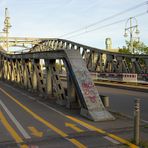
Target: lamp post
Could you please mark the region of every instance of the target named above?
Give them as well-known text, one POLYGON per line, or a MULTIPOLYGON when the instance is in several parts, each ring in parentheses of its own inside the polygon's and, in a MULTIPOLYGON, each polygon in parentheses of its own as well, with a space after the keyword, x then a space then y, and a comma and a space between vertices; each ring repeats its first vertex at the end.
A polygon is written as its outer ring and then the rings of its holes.
POLYGON ((10 21, 10 17, 8 15, 8 10, 9 9, 5 8, 5 14, 4 27, 3 32, 4 32, 6 36, 6 42, 5 40, 6 44, 7 52, 8 50, 8 46, 9 48, 8 43, 8 38, 9 30, 11 27, 10 21))
POLYGON ((138 37, 134 37, 134 34, 138 35, 140 33, 138 27, 137 19, 134 17, 130 17, 127 21, 125 25, 125 31, 124 35, 125 39, 127 36, 128 38, 128 32, 130 36, 129 37, 130 37, 129 44, 130 46, 129 47, 130 51, 134 54, 133 42, 135 41, 134 38, 137 38, 139 41, 139 38, 138 37))

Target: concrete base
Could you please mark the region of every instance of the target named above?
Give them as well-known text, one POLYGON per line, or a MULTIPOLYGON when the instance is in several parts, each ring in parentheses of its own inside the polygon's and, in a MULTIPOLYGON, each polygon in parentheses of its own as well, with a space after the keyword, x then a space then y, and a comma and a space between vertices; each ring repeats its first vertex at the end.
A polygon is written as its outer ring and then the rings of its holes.
POLYGON ((101 111, 89 111, 91 110, 88 111, 87 109, 81 108, 80 114, 85 117, 91 120, 96 121, 104 121, 111 120, 115 120, 115 117, 110 114, 107 110, 101 111))

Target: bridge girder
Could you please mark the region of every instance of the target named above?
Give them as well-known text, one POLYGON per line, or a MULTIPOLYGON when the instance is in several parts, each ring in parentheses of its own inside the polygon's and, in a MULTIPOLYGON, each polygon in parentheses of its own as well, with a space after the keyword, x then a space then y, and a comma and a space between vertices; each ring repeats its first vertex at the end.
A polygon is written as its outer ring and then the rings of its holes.
POLYGON ((30 52, 35 52, 52 50, 61 49, 78 50, 82 56, 86 63, 87 67, 90 70, 88 71, 99 72, 101 73, 104 72, 113 73, 111 72, 120 73, 134 73, 141 74, 148 73, 148 55, 139 55, 127 54, 123 54, 115 52, 111 52, 83 45, 73 42, 61 39, 49 39, 44 41, 43 41, 37 45, 30 49, 30 52))
POLYGON ((10 39, 9 37, 10 44, 11 46, 11 41, 14 46, 22 46, 26 45, 26 46, 30 45, 34 47, 30 48, 28 48, 27 51, 34 52, 46 51, 60 49, 65 49, 78 50, 81 54, 86 63, 87 67, 90 71, 102 73, 104 72, 113 73, 111 72, 118 73, 128 73, 147 74, 148 72, 148 55, 140 55, 124 54, 113 52, 111 52, 95 48, 80 44, 70 41, 62 39, 52 38, 27 38, 11 37, 10 39))
POLYGON ((63 105, 69 108, 75 104, 80 107, 80 113, 84 116, 92 120, 96 121, 113 120, 114 118, 104 107, 100 98, 97 89, 94 85, 89 72, 86 67, 85 63, 80 54, 79 51, 73 50, 61 50, 56 50, 25 53, 19 54, 8 54, 2 51, 0 55, 0 73, 1 79, 7 80, 12 82, 33 92, 39 92, 42 96, 46 97, 50 95, 54 95, 58 104, 63 105), (67 72, 68 79, 67 84, 67 94, 62 84, 59 75, 59 73, 56 67, 56 62, 55 64, 56 59, 61 59, 64 61, 67 72), (42 70, 41 59, 45 61, 45 66, 42 70))

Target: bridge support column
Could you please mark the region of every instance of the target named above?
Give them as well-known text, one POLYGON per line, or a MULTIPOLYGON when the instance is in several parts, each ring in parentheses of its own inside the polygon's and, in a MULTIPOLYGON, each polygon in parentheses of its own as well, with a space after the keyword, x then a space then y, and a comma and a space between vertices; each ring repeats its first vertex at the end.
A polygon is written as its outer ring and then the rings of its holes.
POLYGON ((32 61, 33 68, 32 77, 32 81, 33 91, 36 92, 37 90, 37 84, 38 80, 37 79, 37 75, 35 67, 35 61, 32 61))
POLYGON ((28 89, 27 88, 27 70, 26 61, 23 61, 23 76, 24 88, 28 89))
POLYGON ((94 84, 92 80, 89 72, 84 61, 81 56, 80 57, 79 51, 69 50, 65 50, 68 62, 67 61, 67 66, 69 70, 71 77, 75 83, 76 90, 80 100, 81 106, 81 110, 80 114, 94 121, 98 121, 113 120, 115 119, 105 108, 102 102, 98 93, 98 91, 94 84))
POLYGON ((46 91, 47 97, 53 94, 52 89, 52 70, 50 66, 50 61, 49 60, 45 60, 46 72, 46 91))
POLYGON ((69 108, 75 108, 76 106, 77 105, 79 104, 76 102, 76 96, 77 98, 76 94, 75 87, 73 82, 71 76, 67 70, 67 98, 66 107, 69 108))

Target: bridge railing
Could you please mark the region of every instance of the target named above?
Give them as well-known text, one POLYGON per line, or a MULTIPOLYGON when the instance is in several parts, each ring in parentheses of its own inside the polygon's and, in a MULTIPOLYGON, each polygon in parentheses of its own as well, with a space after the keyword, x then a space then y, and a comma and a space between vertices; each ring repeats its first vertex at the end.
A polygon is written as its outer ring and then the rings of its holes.
POLYGON ((80 44, 70 41, 62 39, 58 39, 54 38, 56 39, 51 39, 40 42, 39 44, 33 47, 30 51, 43 51, 52 50, 61 49, 78 50, 82 56, 86 63, 88 70, 94 72, 103 72, 114 73, 112 72, 119 73, 128 73, 147 74, 148 72, 148 55, 138 55, 128 54, 124 54, 113 52, 111 52, 95 48, 80 44))

